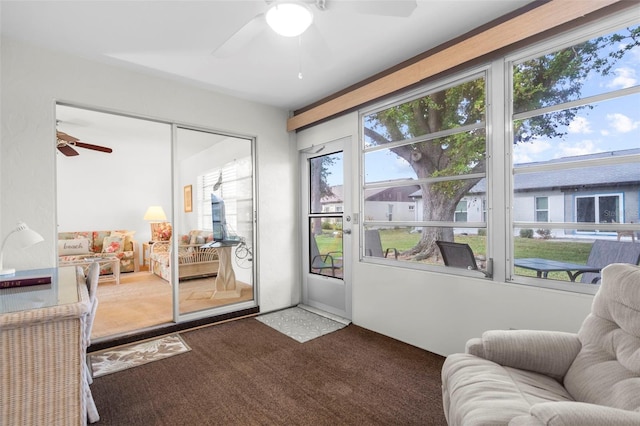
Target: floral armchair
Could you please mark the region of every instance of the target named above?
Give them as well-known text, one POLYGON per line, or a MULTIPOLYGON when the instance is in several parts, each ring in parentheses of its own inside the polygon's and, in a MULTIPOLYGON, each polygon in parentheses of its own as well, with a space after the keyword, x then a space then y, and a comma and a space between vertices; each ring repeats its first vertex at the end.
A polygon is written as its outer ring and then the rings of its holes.
MULTIPOLYGON (((139 265, 137 243, 133 238, 135 231, 119 230, 112 231, 93 231, 71 232, 62 232, 58 234, 58 251, 59 261, 67 261, 80 260, 89 257, 118 257, 120 260, 120 272, 139 272, 139 265)), ((100 275, 112 274, 112 269, 110 264, 101 264, 100 275)))

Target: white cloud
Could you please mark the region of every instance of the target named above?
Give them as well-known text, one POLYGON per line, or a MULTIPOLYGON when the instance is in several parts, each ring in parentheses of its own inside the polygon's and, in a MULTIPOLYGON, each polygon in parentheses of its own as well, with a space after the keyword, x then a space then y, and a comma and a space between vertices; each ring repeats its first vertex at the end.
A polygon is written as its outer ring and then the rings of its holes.
POLYGON ((585 118, 580 116, 574 118, 568 127, 568 133, 588 134, 592 132, 589 121, 585 118))
POLYGON ((586 140, 579 141, 575 143, 569 143, 565 142, 561 143, 556 146, 556 153, 555 158, 575 156, 590 154, 600 151, 592 140, 584 139, 586 140))
POLYGON ((614 71, 615 77, 611 82, 607 84, 607 87, 612 88, 626 88, 631 87, 637 84, 636 73, 635 69, 628 67, 624 67, 620 68, 616 68, 614 71))
POLYGON ((629 117, 623 114, 619 113, 615 113, 613 114, 607 114, 607 119, 611 128, 620 133, 627 133, 632 131, 636 129, 640 126, 640 122, 636 121, 635 122, 629 117))
POLYGON ((513 163, 516 164, 530 163, 531 162, 544 160, 550 158, 544 153, 551 149, 551 143, 546 140, 534 140, 531 142, 525 142, 519 143, 513 146, 513 163))

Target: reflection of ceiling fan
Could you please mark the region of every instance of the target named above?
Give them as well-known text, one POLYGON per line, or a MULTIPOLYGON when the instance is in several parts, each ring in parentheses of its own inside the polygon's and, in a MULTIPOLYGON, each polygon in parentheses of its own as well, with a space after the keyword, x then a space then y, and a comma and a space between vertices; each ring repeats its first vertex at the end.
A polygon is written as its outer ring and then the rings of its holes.
MULTIPOLYGON (((356 1, 318 0, 265 0, 261 11, 222 44, 213 51, 214 56, 223 57, 233 55, 254 39, 264 30, 269 27, 279 34, 291 37, 295 37, 306 31, 309 26, 313 33, 317 33, 313 20, 313 13, 329 10, 348 10, 355 13, 363 14, 402 17, 407 17, 411 15, 417 6, 416 0, 390 0, 356 1), (286 35, 287 29, 283 32, 276 28, 276 24, 282 24, 286 26, 291 23, 299 23, 307 20, 307 24, 298 30, 286 35), (291 15, 291 18, 281 15, 275 18, 268 15, 275 15, 279 8, 283 12, 292 5, 297 6, 293 9, 305 9, 302 15, 291 15)), ((314 44, 318 46, 322 40, 314 44)), ((315 34, 316 38, 322 37, 315 34)))
POLYGON ((76 147, 94 150, 107 153, 111 153, 113 150, 110 148, 97 145, 90 144, 80 141, 79 139, 60 131, 57 131, 57 149, 66 156, 76 156, 80 154, 73 148, 76 147))

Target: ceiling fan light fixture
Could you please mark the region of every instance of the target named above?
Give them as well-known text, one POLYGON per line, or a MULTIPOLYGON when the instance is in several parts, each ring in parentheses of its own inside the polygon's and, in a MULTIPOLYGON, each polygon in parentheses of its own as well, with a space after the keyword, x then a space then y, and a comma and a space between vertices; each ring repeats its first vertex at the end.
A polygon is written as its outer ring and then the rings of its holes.
POLYGON ((266 13, 266 20, 269 26, 278 34, 287 37, 295 37, 300 35, 306 31, 313 22, 313 12, 306 4, 294 1, 275 1, 269 8, 266 13))

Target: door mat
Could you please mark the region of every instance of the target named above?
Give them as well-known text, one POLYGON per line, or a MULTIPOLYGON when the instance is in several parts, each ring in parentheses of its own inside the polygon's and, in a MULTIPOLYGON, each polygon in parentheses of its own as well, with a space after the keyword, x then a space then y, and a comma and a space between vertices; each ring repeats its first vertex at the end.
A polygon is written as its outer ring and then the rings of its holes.
POLYGON ((172 334, 155 339, 136 343, 89 354, 89 364, 91 367, 92 377, 95 378, 152 362, 192 350, 183 340, 179 334, 172 334))
POLYGON ((341 329, 347 326, 348 322, 339 322, 334 320, 298 307, 294 307, 266 314, 256 317, 257 320, 294 339, 301 343, 303 343, 321 336, 341 329))

